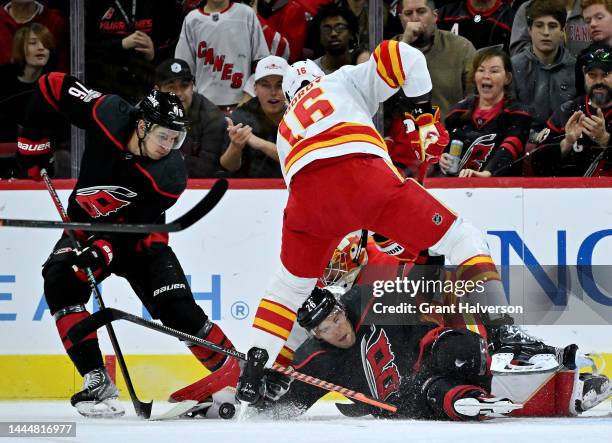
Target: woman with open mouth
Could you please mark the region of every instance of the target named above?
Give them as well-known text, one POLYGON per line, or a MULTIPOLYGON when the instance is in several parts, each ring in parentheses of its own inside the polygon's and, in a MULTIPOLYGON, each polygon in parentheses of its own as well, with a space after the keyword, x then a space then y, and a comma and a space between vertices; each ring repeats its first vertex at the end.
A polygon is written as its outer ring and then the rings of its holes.
POLYGON ((510 58, 501 48, 493 47, 478 51, 473 61, 473 79, 477 89, 477 95, 469 96, 450 108, 445 123, 452 141, 440 160, 440 167, 443 173, 463 177, 513 176, 522 175, 521 161, 524 154, 532 118, 527 108, 513 98, 511 93, 512 69, 510 58))

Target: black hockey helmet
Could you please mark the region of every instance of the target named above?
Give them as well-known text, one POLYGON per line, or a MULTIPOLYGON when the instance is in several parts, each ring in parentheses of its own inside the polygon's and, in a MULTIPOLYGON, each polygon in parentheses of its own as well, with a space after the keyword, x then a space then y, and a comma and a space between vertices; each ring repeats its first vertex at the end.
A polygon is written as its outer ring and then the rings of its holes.
POLYGON ((138 105, 140 112, 140 117, 152 124, 156 124, 174 130, 179 131, 186 130, 188 123, 183 106, 178 96, 173 93, 165 92, 154 89, 152 89, 138 105))
POLYGON ((145 135, 151 131, 155 125, 179 132, 176 142, 172 149, 179 149, 184 140, 188 129, 188 120, 185 115, 185 111, 179 97, 172 93, 152 89, 137 106, 138 111, 137 118, 145 120, 145 135))
POLYGON ((297 315, 297 321, 300 326, 308 330, 310 330, 318 326, 333 310, 338 304, 338 303, 334 295, 328 290, 315 287, 309 296, 298 310, 297 315))

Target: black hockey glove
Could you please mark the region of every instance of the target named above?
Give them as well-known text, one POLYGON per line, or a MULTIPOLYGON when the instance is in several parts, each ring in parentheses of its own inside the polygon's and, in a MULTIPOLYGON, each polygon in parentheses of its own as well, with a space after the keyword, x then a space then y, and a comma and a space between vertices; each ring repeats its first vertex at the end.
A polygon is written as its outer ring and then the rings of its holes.
POLYGON ((16 162, 19 167, 27 176, 36 181, 42 181, 40 173, 43 167, 51 177, 54 171, 54 158, 49 138, 40 132, 28 131, 21 127, 18 127, 18 148, 16 152, 16 162))
POLYGON ((264 377, 265 389, 264 397, 266 401, 278 401, 281 397, 287 393, 293 380, 293 378, 270 369, 266 369, 264 377))
POLYGON ((266 386, 264 378, 266 374, 265 365, 268 359, 268 354, 266 350, 261 348, 253 347, 247 352, 247 361, 243 366, 236 390, 236 399, 254 406, 262 406, 265 400, 266 386))
POLYGON ((98 238, 89 242, 89 245, 75 251, 73 262, 74 267, 82 270, 88 267, 93 273, 111 264, 113 258, 113 252, 112 245, 106 240, 98 238))

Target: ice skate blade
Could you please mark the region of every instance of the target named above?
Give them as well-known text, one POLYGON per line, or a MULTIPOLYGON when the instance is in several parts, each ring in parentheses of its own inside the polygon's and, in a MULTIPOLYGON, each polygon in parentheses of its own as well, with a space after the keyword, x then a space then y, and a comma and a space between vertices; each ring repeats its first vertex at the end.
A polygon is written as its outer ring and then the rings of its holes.
POLYGON ((492 402, 482 402, 475 398, 462 398, 454 402, 454 409, 459 413, 463 415, 473 417, 478 415, 482 415, 488 417, 504 417, 514 410, 522 408, 523 404, 512 403, 508 400, 502 399, 488 399, 492 402))
POLYGON ((121 404, 117 399, 110 398, 99 402, 87 401, 80 402, 75 404, 75 407, 82 416, 90 418, 113 418, 122 416, 125 414, 125 410, 121 404))

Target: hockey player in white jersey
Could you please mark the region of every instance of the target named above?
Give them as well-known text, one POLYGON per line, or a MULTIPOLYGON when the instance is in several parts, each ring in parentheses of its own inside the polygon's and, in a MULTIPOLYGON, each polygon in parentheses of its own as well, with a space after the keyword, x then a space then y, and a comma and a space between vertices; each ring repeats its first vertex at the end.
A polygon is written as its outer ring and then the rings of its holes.
MULTIPOLYGON (((237 398, 248 403, 258 402, 264 393, 264 366, 272 364, 283 347, 293 327, 298 309, 311 292, 336 246, 346 233, 360 229, 368 229, 393 239, 410 254, 416 256, 420 251, 429 250, 431 254, 444 255, 451 264, 470 266, 493 275, 497 274, 483 234, 436 199, 414 180, 402 178, 392 165, 383 138, 375 129, 372 119, 380 104, 400 89, 415 102, 411 122, 419 133, 423 158, 444 129, 436 120, 430 101, 431 81, 423 54, 403 42, 384 41, 375 50, 368 62, 355 66, 346 66, 325 77, 312 61, 295 63, 287 72, 283 81, 283 87, 290 104, 279 126, 277 142, 281 166, 289 191, 288 201, 284 212, 280 267, 272 278, 255 314, 247 363, 243 368, 237 391, 237 398)), ((502 296, 500 281, 492 277, 487 283, 486 295, 489 299, 502 296)))
POLYGON ((175 52, 175 57, 185 60, 194 74, 196 91, 210 100, 216 105, 223 108, 231 107, 239 102, 242 97, 242 90, 250 75, 255 62, 269 55, 269 52, 261 26, 254 11, 246 5, 227 0, 209 0, 205 6, 193 10, 185 18, 175 52))

